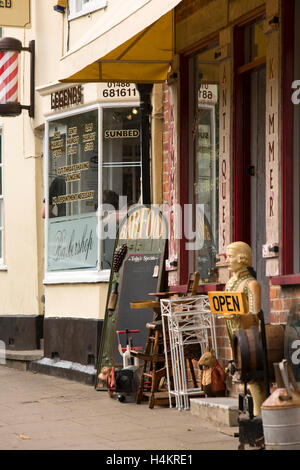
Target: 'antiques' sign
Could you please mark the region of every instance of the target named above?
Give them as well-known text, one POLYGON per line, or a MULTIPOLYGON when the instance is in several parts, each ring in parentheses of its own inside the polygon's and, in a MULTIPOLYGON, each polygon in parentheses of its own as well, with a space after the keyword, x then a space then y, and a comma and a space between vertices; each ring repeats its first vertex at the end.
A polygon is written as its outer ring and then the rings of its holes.
POLYGON ((25 27, 29 26, 30 22, 30 0, 0 0, 0 27, 25 27))
POLYGON ((60 108, 69 107, 73 105, 80 105, 83 101, 83 88, 81 84, 77 86, 71 87, 51 94, 51 109, 56 109, 60 108))
POLYGON ((209 301, 211 310, 211 313, 216 314, 232 315, 233 314, 242 314, 246 313, 245 305, 245 301, 243 292, 208 292, 209 301))

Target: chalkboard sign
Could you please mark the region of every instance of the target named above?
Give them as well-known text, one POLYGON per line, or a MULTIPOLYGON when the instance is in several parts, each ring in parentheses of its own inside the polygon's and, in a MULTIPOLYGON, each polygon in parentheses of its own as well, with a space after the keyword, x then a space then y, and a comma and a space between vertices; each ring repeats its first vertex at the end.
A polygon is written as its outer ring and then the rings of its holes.
MULTIPOLYGON (((121 369, 123 365, 122 358, 118 350, 118 338, 116 334, 117 330, 136 329, 141 331, 131 335, 135 346, 145 347, 147 334, 146 323, 152 320, 154 315, 153 309, 146 308, 140 309, 132 309, 129 303, 146 300, 154 300, 148 293, 162 290, 164 279, 164 267, 167 233, 167 227, 163 216, 157 209, 144 206, 137 206, 130 210, 120 225, 115 246, 107 300, 105 317, 100 346, 96 384, 97 389, 104 389, 106 385, 97 379, 102 367, 114 367, 121 369)), ((123 347, 126 347, 126 335, 120 338, 123 347)))

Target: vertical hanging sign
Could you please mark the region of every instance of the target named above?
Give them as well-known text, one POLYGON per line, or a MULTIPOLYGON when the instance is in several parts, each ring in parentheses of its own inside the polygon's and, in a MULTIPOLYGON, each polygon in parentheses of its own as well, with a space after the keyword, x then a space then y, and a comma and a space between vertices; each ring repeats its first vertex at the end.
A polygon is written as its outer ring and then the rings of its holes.
POLYGON ((0 27, 30 27, 30 0, 0 0, 0 27))
POLYGON ((220 155, 219 178, 219 254, 225 254, 227 245, 232 241, 232 229, 231 222, 232 216, 231 212, 232 202, 232 183, 231 179, 232 167, 232 141, 231 137, 232 131, 232 85, 233 81, 232 70, 232 57, 228 51, 232 40, 232 33, 230 29, 220 32, 220 45, 222 54, 219 59, 220 63, 220 104, 219 127, 220 155))

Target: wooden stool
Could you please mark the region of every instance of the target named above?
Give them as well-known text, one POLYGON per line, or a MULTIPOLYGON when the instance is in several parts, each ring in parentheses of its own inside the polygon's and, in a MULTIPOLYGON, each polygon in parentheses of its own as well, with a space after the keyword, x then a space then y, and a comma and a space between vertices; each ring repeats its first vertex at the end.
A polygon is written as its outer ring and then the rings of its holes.
POLYGON ((144 353, 136 351, 131 352, 133 356, 144 361, 142 368, 139 386, 137 393, 136 403, 139 404, 144 398, 148 399, 148 404, 149 408, 153 408, 155 404, 169 404, 169 398, 168 391, 165 392, 159 391, 159 386, 162 378, 166 376, 166 369, 164 349, 164 343, 162 327, 162 321, 154 321, 146 324, 148 330, 148 334, 144 353), (151 390, 147 392, 145 385, 145 381, 149 379, 151 386, 151 390))

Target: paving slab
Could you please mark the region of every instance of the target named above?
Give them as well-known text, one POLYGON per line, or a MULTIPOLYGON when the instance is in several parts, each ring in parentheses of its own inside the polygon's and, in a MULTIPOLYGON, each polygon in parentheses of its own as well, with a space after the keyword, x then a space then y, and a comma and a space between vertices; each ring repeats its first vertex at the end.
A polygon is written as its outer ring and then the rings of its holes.
POLYGON ((205 423, 189 411, 182 411, 166 406, 157 406, 151 410, 146 402, 139 405, 132 403, 121 403, 116 399, 111 399, 106 392, 98 392, 90 385, 77 383, 69 380, 26 371, 22 371, 0 366, 0 450, 126 450, 192 450, 197 449, 216 450, 220 449, 237 450, 238 440, 232 436, 218 432, 218 428, 209 422, 205 423))
POLYGON ((238 408, 238 399, 229 397, 216 397, 214 398, 196 398, 190 400, 190 408, 191 414, 198 417, 203 420, 209 421, 216 424, 216 425, 234 427, 238 426, 238 417, 239 413, 238 408))

